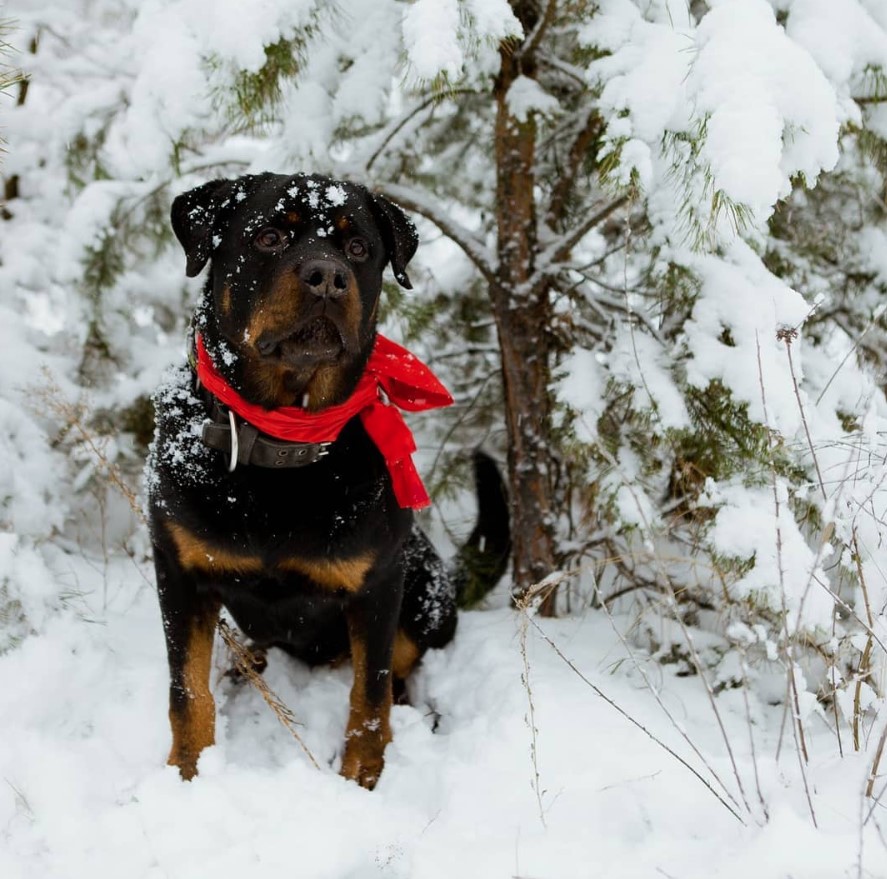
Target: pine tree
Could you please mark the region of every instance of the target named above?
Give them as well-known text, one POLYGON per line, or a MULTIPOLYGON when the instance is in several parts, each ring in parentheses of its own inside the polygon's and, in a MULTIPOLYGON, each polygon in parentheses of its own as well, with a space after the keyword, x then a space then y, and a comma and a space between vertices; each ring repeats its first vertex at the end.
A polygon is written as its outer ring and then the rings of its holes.
MULTIPOLYGON (((435 428, 441 451, 432 482, 444 494, 464 450, 483 440, 507 451, 515 534, 514 585, 518 595, 558 571, 575 571, 600 602, 627 595, 663 599, 683 621, 713 611, 778 632, 783 592, 798 640, 831 622, 836 604, 810 585, 822 582, 852 608, 861 600, 861 565, 878 566, 879 474, 852 461, 876 458, 887 405, 878 375, 884 360, 885 81, 887 16, 869 2, 846 0, 842 16, 823 4, 636 2, 463 0, 394 2, 272 3, 262 21, 196 21, 182 2, 153 6, 107 0, 85 18, 72 1, 67 21, 26 20, 20 35, 38 59, 27 99, 11 112, 11 150, 6 179, 21 195, 9 201, 2 277, 33 309, 62 315, 56 335, 37 344, 68 359, 75 386, 91 388, 98 407, 144 433, 144 395, 181 343, 190 294, 164 220, 172 194, 208 178, 257 170, 325 172, 367 182, 419 217, 424 238, 415 295, 388 288, 384 319, 417 345, 465 402, 435 428), (831 30, 852 36, 838 65, 820 36, 831 30), (44 255, 35 226, 56 242, 51 256, 44 255), (155 52, 157 34, 174 41, 174 51, 155 52), (771 546, 779 528, 782 556, 771 546)), ((839 636, 848 669, 861 659, 851 642, 858 620, 849 617, 839 636)), ((548 591, 542 612, 555 611, 554 591, 548 591)))

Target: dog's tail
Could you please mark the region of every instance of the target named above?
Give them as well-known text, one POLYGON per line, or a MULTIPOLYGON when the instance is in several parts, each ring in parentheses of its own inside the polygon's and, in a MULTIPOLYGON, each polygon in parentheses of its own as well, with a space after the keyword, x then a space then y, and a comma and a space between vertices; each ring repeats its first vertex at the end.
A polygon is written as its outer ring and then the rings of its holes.
POLYGON ((507 493, 502 477, 494 460, 484 452, 477 450, 474 454, 475 485, 478 507, 478 514, 476 524, 467 541, 460 549, 453 560, 450 573, 456 588, 456 598, 459 608, 469 608, 479 603, 501 578, 506 571, 511 551, 511 534, 507 493))

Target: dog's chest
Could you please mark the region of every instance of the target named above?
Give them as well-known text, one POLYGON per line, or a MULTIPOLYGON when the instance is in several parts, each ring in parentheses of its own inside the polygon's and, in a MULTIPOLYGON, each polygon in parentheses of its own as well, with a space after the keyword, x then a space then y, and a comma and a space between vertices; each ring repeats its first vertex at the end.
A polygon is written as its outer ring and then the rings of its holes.
POLYGON ((353 484, 333 468, 318 464, 309 466, 324 469, 311 472, 271 473, 253 468, 220 479, 213 497, 200 498, 191 512, 198 518, 206 532, 226 536, 257 551, 276 554, 306 551, 310 554, 333 552, 338 555, 349 544, 364 542, 363 536, 376 532, 380 517, 384 520, 388 488, 381 474, 368 482, 353 484))
POLYGON ((201 446, 200 430, 206 417, 206 404, 189 388, 187 375, 180 371, 157 400, 158 428, 148 472, 153 529, 162 529, 172 542, 180 564, 202 584, 226 592, 225 599, 248 600, 274 606, 303 592, 340 596, 361 589, 371 571, 396 559, 413 519, 410 511, 401 509, 394 498, 386 463, 357 418, 347 424, 325 458, 301 467, 277 468, 239 465, 231 472, 227 454, 201 446))

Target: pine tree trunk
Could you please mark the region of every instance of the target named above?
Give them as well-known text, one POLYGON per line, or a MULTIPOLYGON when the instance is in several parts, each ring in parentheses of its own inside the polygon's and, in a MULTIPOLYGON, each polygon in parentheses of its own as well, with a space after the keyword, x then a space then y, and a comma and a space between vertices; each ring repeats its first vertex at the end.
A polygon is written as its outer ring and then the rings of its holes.
MULTIPOLYGON (((515 595, 519 597, 554 570, 556 563, 553 517, 551 463, 550 347, 548 329, 551 312, 549 290, 532 288, 536 238, 536 207, 534 197, 535 125, 531 118, 522 122, 510 114, 506 94, 518 75, 532 75, 528 60, 505 46, 501 52, 501 67, 494 91, 497 107, 495 149, 497 172, 497 201, 498 253, 497 282, 489 288, 500 343, 509 447, 508 469, 511 498, 515 595)), ((527 32, 532 29, 537 12, 530 4, 514 4, 527 32)), ((540 609, 545 616, 554 614, 553 593, 540 609)))

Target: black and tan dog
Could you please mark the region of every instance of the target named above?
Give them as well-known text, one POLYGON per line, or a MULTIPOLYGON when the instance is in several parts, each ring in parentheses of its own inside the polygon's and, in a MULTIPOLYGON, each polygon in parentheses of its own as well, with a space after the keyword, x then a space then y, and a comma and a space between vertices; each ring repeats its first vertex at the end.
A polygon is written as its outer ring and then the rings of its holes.
POLYGON ((405 268, 418 246, 414 226, 397 206, 357 185, 317 176, 264 174, 208 183, 175 199, 171 225, 186 253, 189 277, 211 265, 195 320, 192 364, 172 371, 155 397, 157 428, 147 470, 151 529, 171 678, 170 715, 173 741, 169 760, 187 780, 195 775, 200 751, 214 742, 215 707, 209 684, 213 635, 222 604, 258 648, 278 646, 312 665, 351 655, 354 677, 341 773, 371 789, 382 771, 393 688, 407 677, 426 649, 444 646, 455 634, 458 585, 474 579, 473 590, 490 588, 503 573, 510 545, 506 499, 499 474, 489 457, 476 456, 479 519, 454 571, 448 571, 413 520, 413 510, 427 500, 410 461, 411 437, 395 408, 420 409, 449 402, 432 374, 407 352, 377 335, 375 325, 384 268, 390 261, 398 282, 410 287, 405 268))

